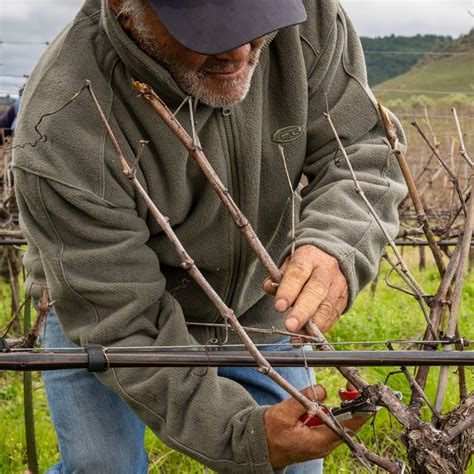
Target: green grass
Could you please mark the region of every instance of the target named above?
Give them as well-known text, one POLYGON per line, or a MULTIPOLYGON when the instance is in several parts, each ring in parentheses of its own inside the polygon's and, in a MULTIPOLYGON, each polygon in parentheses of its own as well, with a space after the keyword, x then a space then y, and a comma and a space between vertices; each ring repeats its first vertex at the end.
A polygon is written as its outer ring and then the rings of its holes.
POLYGON ((374 87, 374 92, 379 100, 391 107, 397 100, 402 102, 406 105, 410 100, 414 101, 424 96, 425 106, 430 107, 437 103, 445 104, 446 106, 453 105, 460 107, 473 107, 474 99, 472 95, 474 91, 473 66, 474 53, 461 56, 444 57, 440 59, 427 61, 403 74, 380 84, 374 87), (436 94, 441 91, 446 94, 436 94), (408 91, 421 91, 419 92, 406 92, 408 91))
POLYGON ((416 67, 404 74, 389 80, 379 85, 375 86, 375 90, 380 89, 391 88, 412 89, 432 91, 448 91, 452 93, 459 92, 473 92, 472 60, 474 56, 474 53, 463 56, 451 56, 435 60, 427 61, 416 67))
MULTIPOLYGON (((425 322, 416 304, 411 298, 396 291, 387 289, 381 277, 374 299, 367 290, 362 293, 349 313, 345 315, 327 337, 333 341, 380 340, 421 337, 425 322)), ((0 418, 2 426, 0 433, 0 474, 21 473, 26 470, 25 451, 25 437, 23 423, 22 374, 0 372, 0 418)), ((38 374, 33 374, 37 439, 40 468, 41 472, 58 460, 58 456, 54 433, 48 414, 42 380, 38 374)), ((197 463, 163 445, 149 430, 146 434, 146 444, 151 463, 150 473, 203 473, 206 469, 197 463)), ((380 452, 404 460, 404 451, 399 438, 401 431, 396 421, 390 420, 387 413, 383 411, 376 416, 375 425, 380 452)), ((463 295, 460 323, 462 335, 474 340, 474 319, 472 314, 474 306, 474 273, 470 273, 467 279, 463 295)), ((325 460, 326 473, 352 473, 365 472, 351 457, 347 448, 342 446, 325 460)), ((317 371, 318 381, 327 387, 329 394, 329 404, 337 404, 337 389, 344 385, 343 378, 333 369, 322 369, 317 371)), ((416 254, 410 252, 407 256, 410 267, 423 288, 432 293, 437 286, 438 276, 432 264, 421 274, 415 271, 417 264, 416 254)), ((383 381, 391 369, 385 368, 361 369, 364 375, 370 382, 383 381)), ((458 393, 454 368, 451 372, 446 405, 453 406, 457 403, 458 393)), ((391 387, 402 392, 406 400, 410 394, 404 376, 393 375, 388 382, 391 387)), ((375 450, 374 434, 371 426, 366 426, 361 435, 368 446, 375 450)), ((432 370, 427 390, 429 396, 433 398, 438 370, 432 370)), ((470 391, 474 388, 472 373, 469 369, 468 378, 470 391)), ((5 323, 5 312, 0 317, 0 328, 5 323)), ((4 288, 4 309, 7 305, 8 296, 4 288)), ((470 468, 469 473, 474 474, 474 469, 470 468)))
MULTIPOLYGON (((420 338, 424 327, 424 319, 416 303, 412 298, 394 290, 388 289, 381 277, 374 299, 367 290, 360 295, 350 313, 344 316, 327 337, 332 341, 347 341, 406 339, 420 338)), ((375 427, 381 453, 390 454, 399 459, 405 459, 405 453, 399 438, 402 430, 395 420, 390 420, 385 410, 376 416, 375 427)), ((474 333, 474 274, 470 273, 465 284, 459 322, 462 335, 472 340, 474 333)), ((357 472, 366 472, 350 457, 349 450, 344 446, 340 446, 325 462, 326 472, 330 473, 357 472)), ((417 263, 416 254, 412 252, 406 256, 410 268, 421 285, 429 293, 435 292, 439 279, 436 268, 431 264, 427 270, 421 274, 415 270, 417 263)), ((334 369, 326 369, 318 373, 319 380, 330 387, 336 404, 335 389, 341 383, 341 378, 334 369)), ((454 407, 458 401, 457 378, 453 367, 450 371, 446 407, 454 407)), ((369 382, 383 381, 392 369, 386 368, 367 368, 360 370, 369 382)), ((409 397, 409 387, 403 375, 398 374, 390 377, 388 384, 394 389, 402 392, 406 401, 409 397)), ((426 392, 433 401, 437 383, 438 369, 431 369, 426 392)), ((366 426, 360 435, 368 447, 376 449, 372 426, 366 426)), ((470 391, 474 389, 472 370, 467 370, 470 391)), ((424 409, 424 418, 430 420, 429 411, 424 409)), ((472 466, 467 472, 474 473, 472 466)), ((385 266, 381 274, 385 275, 386 270, 385 266)))

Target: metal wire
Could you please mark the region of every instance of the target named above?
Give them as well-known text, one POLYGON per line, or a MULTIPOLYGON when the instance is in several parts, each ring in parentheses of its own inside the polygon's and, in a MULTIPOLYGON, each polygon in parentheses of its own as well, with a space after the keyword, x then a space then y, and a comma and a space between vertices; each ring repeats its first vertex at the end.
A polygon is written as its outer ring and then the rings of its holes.
MULTIPOLYGON (((376 345, 387 346, 387 344, 409 344, 432 345, 449 345, 454 342, 450 340, 436 340, 432 341, 414 340, 408 340, 402 339, 400 340, 374 341, 358 341, 336 342, 328 342, 334 346, 340 346, 359 345, 363 346, 376 345)), ((108 352, 124 350, 134 350, 146 352, 153 351, 172 350, 203 349, 204 345, 197 345, 182 345, 160 346, 131 346, 109 347, 106 348, 108 352)), ((64 352, 77 352, 82 353, 85 349, 81 347, 74 348, 54 347, 45 347, 41 348, 12 348, 10 352, 36 352, 38 353, 51 351, 64 352)), ((255 344, 258 347, 288 347, 289 349, 298 348, 310 345, 313 346, 320 346, 328 343, 314 343, 306 341, 300 343, 284 342, 255 344)), ((208 344, 206 347, 210 349, 235 348, 244 348, 245 344, 208 344)), ((470 344, 465 339, 463 344, 470 344)))

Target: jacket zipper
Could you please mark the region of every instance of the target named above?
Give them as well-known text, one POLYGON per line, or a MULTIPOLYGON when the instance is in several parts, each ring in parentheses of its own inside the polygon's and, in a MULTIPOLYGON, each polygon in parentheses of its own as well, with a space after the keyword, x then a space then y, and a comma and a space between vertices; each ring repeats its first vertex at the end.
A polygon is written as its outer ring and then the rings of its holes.
MULTIPOLYGON (((240 196, 240 186, 235 145, 235 139, 232 127, 232 117, 230 109, 224 108, 222 111, 223 120, 226 136, 230 162, 230 168, 232 191, 232 197, 239 208, 241 207, 240 196)), ((231 274, 230 284, 224 300, 229 307, 232 308, 234 297, 238 289, 238 284, 240 280, 240 273, 242 270, 242 237, 237 226, 233 225, 234 251, 231 274)))
POLYGON ((263 46, 261 50, 261 52, 262 52, 267 49, 276 37, 277 36, 279 31, 278 30, 268 35, 266 43, 263 46))
MULTIPOLYGON (((230 108, 224 108, 222 112, 229 153, 231 169, 232 197, 239 208, 241 208, 240 189, 239 176, 237 164, 237 159, 235 145, 235 139, 232 126, 232 114, 230 108)), ((244 270, 243 266, 244 254, 243 237, 239 229, 234 224, 234 255, 230 286, 224 302, 233 310, 235 296, 239 289, 241 278, 241 274, 244 270)), ((262 52, 269 47, 278 34, 278 30, 269 35, 267 40, 262 48, 262 52)))

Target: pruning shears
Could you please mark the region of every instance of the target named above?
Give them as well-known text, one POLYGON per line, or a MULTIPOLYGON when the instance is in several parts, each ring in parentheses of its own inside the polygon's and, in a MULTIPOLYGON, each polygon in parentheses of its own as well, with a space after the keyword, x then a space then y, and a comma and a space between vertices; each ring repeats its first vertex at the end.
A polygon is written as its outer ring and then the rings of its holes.
MULTIPOLYGON (((369 417, 377 413, 381 408, 381 407, 369 402, 360 392, 359 390, 353 390, 339 389, 338 393, 341 401, 341 406, 332 409, 322 408, 325 413, 330 414, 339 422, 345 421, 357 417, 369 417)), ((311 417, 306 413, 299 418, 303 423, 310 428, 322 425, 324 423, 316 416, 311 417)), ((403 395, 399 392, 395 392, 396 396, 401 399, 403 395)))

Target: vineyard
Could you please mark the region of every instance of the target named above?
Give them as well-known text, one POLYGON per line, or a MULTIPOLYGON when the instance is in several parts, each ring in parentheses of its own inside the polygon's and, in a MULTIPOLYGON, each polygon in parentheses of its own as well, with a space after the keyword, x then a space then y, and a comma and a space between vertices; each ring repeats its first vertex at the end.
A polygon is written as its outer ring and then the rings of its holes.
MULTIPOLYGON (((415 472, 457 472, 468 469, 473 437, 473 385, 469 345, 474 333, 471 310, 474 302, 471 193, 472 163, 468 150, 472 149, 473 123, 466 110, 430 110, 423 108, 411 117, 402 115, 411 146, 405 159, 387 122, 387 135, 392 151, 386 165, 396 158, 404 171, 411 193, 401 204, 399 211, 401 226, 398 238, 389 245, 377 278, 361 296, 352 311, 328 335, 313 333, 306 341, 323 350, 393 350, 434 351, 446 354, 465 350, 467 359, 456 368, 436 368, 420 367, 415 371, 406 366, 390 369, 377 367, 355 370, 344 365, 337 370, 368 397, 387 409, 377 415, 372 426, 365 429, 361 436, 364 442, 352 442, 348 432, 340 433, 349 447, 340 448, 326 460, 326 472, 364 472, 370 461, 392 472, 402 472, 405 465, 415 472), (443 443, 429 438, 441 432, 443 443)), ((31 472, 44 469, 57 458, 52 428, 48 419, 41 379, 38 375, 1 372, 0 387, 4 425, 10 428, 2 432, 0 463, 7 473, 24 470, 28 464, 31 472), (26 431, 21 418, 23 410, 26 416, 26 431)), ((35 346, 41 323, 48 310, 47 295, 31 315, 31 303, 22 293, 23 268, 21 263, 24 241, 18 222, 11 170, 11 142, 5 137, 2 152, 2 226, 1 230, 3 282, 1 295, 3 336, 10 351, 3 355, 36 354, 27 350, 35 346)), ((149 433, 146 441, 151 457, 151 472, 201 472, 204 468, 163 446, 149 433)), ((315 373, 331 394, 329 402, 337 406, 336 390, 345 384, 335 368, 318 368, 315 373)), ((167 112, 149 90, 143 89, 142 93, 163 120, 168 120, 167 112)), ((183 142, 195 143, 196 137, 185 136, 183 128, 183 142)), ((108 362, 113 361, 113 353, 109 352, 108 362)), ((341 159, 346 155, 341 144, 341 159)), ((355 191, 359 185, 354 175, 355 191)), ((335 128, 328 115, 329 125, 335 128)))
MULTIPOLYGON (((377 276, 330 332, 324 334, 313 324, 307 324, 305 336, 269 329, 241 327, 231 308, 227 307, 202 275, 156 203, 152 202, 135 176, 146 142, 143 136, 136 156, 125 157, 89 81, 63 107, 74 107, 77 97, 87 95, 90 100, 90 113, 99 117, 126 176, 178 253, 182 266, 210 298, 223 318, 216 328, 237 333, 243 342, 234 353, 225 351, 226 341, 213 341, 210 347, 150 350, 133 348, 91 347, 60 351, 40 347, 39 338, 51 305, 47 288, 42 288, 42 297, 35 303, 24 292, 25 269, 21 260, 27 244, 19 223, 12 168, 13 138, 0 132, 0 379, 0 473, 40 473, 58 461, 59 455, 40 370, 80 367, 100 371, 115 367, 211 366, 249 364, 279 384, 305 408, 308 421, 317 418, 342 440, 341 446, 324 460, 325 473, 380 472, 434 474, 474 473, 472 461, 474 442, 474 314, 474 208, 472 197, 474 169, 474 117, 472 83, 472 32, 456 41, 438 44, 436 37, 423 39, 435 43, 434 55, 419 61, 400 59, 401 74, 375 86, 374 92, 381 102, 379 112, 385 126, 387 150, 385 169, 400 166, 409 191, 399 206, 400 229, 397 237, 392 239, 360 184, 328 110, 326 124, 340 146, 334 160, 353 182, 353 199, 363 199, 370 217, 388 243, 377 276), (324 405, 294 389, 274 372, 271 365, 299 365, 315 371, 317 381, 325 386, 329 395, 324 405), (355 394, 355 401, 377 413, 360 433, 353 433, 327 408, 341 405, 340 389, 355 394), (294 356, 262 352, 251 336, 258 331, 292 338, 292 347, 302 349, 294 356), (408 149, 405 153, 384 106, 396 112, 407 136, 408 149), (304 351, 310 343, 313 352, 304 351)), ((189 127, 182 124, 148 85, 134 82, 135 93, 150 105, 150 112, 165 123, 199 167, 276 287, 281 280, 281 272, 209 163, 196 133, 192 99, 188 97, 179 109, 189 113, 189 127)), ((149 429, 145 436, 151 473, 208 473, 209 469, 161 443, 149 429)), ((392 46, 428 50, 429 46, 406 41, 392 46)), ((288 175, 284 146, 279 147, 279 156, 288 175)), ((290 200, 294 202, 296 194, 288 174, 290 200)), ((351 405, 346 399, 341 408, 351 405)))

